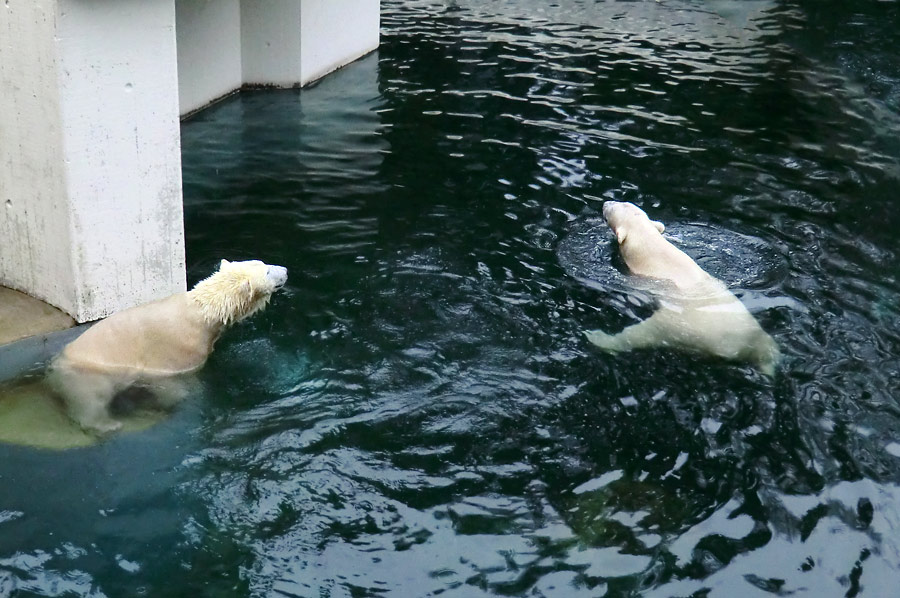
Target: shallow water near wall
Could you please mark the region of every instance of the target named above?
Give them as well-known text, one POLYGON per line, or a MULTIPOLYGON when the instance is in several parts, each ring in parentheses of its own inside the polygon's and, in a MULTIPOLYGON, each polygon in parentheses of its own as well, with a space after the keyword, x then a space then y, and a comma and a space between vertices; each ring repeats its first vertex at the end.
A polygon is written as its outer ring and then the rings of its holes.
POLYGON ((731 2, 413 1, 384 2, 381 50, 303 91, 242 93, 184 123, 182 128, 189 283, 208 275, 220 259, 260 259, 289 268, 289 284, 262 314, 226 333, 202 374, 204 390, 155 427, 63 453, 0 445, 0 596, 708 596, 891 596, 900 574, 900 317, 896 196, 900 183, 900 9, 896 3, 731 2), (617 330, 653 313, 652 301, 625 276, 599 214, 604 199, 633 201, 667 225, 670 238, 728 284, 778 342, 785 357, 774 381, 744 366, 659 349, 611 357, 584 341, 585 329, 617 330))

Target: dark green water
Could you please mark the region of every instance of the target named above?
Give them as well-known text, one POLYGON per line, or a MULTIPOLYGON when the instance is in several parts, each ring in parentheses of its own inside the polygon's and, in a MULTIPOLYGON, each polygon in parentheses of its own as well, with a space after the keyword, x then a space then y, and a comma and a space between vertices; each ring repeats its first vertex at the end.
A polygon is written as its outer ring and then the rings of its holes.
POLYGON ((615 597, 895 596, 900 574, 900 324, 896 198, 900 187, 900 10, 896 2, 642 2, 384 1, 381 50, 301 92, 246 92, 183 124, 188 282, 207 275, 219 259, 260 259, 289 268, 289 286, 262 315, 228 333, 203 372, 205 390, 156 428, 60 454, 0 446, 0 596, 249 596, 356 597, 478 596, 615 597), (774 382, 748 368, 661 350, 614 357, 596 351, 580 335, 585 328, 618 330, 653 310, 616 269, 606 230, 594 220, 605 198, 636 202, 663 222, 703 265, 729 283, 781 346, 785 359, 774 382))

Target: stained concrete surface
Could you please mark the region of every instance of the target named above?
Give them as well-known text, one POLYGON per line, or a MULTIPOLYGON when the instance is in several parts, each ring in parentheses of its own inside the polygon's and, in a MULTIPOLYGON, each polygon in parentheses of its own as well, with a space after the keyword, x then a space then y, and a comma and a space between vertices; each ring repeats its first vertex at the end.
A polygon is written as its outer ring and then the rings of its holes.
POLYGON ((0 345, 13 342, 27 337, 49 333, 70 328, 75 325, 75 321, 65 313, 41 301, 20 292, 0 286, 0 345))

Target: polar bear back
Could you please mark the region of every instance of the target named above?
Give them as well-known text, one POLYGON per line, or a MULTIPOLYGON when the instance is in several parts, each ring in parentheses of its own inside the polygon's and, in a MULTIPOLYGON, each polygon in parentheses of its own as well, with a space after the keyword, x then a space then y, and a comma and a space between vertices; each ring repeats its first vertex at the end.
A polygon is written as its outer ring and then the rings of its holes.
POLYGON ((631 273, 650 278, 670 281, 681 289, 691 289, 696 287, 709 285, 716 280, 707 273, 691 258, 664 238, 660 232, 651 226, 647 226, 648 230, 632 231, 620 246, 620 252, 631 273))
POLYGON ((95 325, 66 347, 60 356, 59 364, 84 370, 111 373, 169 376, 194 371, 203 366, 219 333, 219 329, 211 330, 194 302, 189 299, 186 293, 181 293, 117 313, 95 325))
POLYGON ((670 339, 671 344, 677 344, 727 359, 740 360, 744 358, 748 347, 753 347, 769 336, 761 329, 757 321, 740 300, 719 280, 711 277, 707 282, 695 286, 688 292, 682 293, 680 289, 672 293, 658 294, 659 307, 657 320, 661 325, 660 338, 670 339))

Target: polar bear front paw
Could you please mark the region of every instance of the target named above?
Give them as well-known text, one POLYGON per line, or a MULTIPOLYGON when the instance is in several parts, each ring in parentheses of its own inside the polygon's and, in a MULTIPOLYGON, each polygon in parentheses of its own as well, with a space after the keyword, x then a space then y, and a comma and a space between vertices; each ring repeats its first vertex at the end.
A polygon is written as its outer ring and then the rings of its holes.
POLYGON ((79 404, 70 402, 68 405, 70 415, 78 424, 82 429, 89 433, 102 437, 117 431, 122 428, 123 423, 110 416, 105 405, 93 403, 85 403, 79 404))
POLYGON ((585 331, 585 335, 590 342, 604 350, 610 352, 619 352, 621 348, 614 335, 610 335, 598 329, 596 330, 585 331))
POLYGON ((100 436, 104 436, 120 430, 123 426, 122 422, 109 418, 87 422, 80 422, 82 427, 89 432, 92 432, 100 436))

